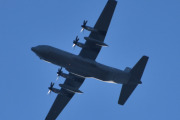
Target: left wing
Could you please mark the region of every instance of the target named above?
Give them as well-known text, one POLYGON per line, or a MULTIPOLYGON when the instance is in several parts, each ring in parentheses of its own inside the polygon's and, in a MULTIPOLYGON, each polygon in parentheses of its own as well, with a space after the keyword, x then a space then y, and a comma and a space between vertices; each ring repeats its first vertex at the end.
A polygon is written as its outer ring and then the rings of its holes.
MULTIPOLYGON (((74 93, 70 92, 65 89, 62 88, 61 91, 62 94, 58 94, 48 114, 49 115, 47 115, 45 120, 55 120, 62 111, 64 108, 68 103, 74 95, 74 93)), ((74 79, 66 79, 64 83, 64 84, 72 87, 78 90, 84 81, 84 78, 81 78, 74 75, 70 73, 68 74, 74 79)))
POLYGON ((74 95, 74 93, 70 93, 63 89, 60 90, 69 96, 58 94, 48 114, 49 115, 47 115, 45 120, 55 120, 61 112, 71 99, 74 95))

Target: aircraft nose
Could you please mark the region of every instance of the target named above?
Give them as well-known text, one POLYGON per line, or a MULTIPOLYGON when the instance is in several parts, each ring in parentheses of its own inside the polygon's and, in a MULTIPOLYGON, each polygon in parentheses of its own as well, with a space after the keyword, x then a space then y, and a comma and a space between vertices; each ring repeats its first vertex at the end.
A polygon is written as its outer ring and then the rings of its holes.
POLYGON ((36 51, 35 47, 33 47, 30 49, 34 52, 36 52, 36 51))

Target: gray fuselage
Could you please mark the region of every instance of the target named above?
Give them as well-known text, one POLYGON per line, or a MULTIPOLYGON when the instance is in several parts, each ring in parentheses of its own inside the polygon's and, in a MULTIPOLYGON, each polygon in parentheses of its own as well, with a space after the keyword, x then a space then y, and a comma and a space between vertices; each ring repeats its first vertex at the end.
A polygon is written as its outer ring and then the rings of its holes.
POLYGON ((39 45, 41 46, 34 47, 33 46, 32 51, 36 53, 40 58, 44 60, 54 64, 60 66, 64 67, 67 71, 78 76, 86 78, 90 78, 89 77, 98 79, 99 80, 107 82, 116 83, 126 84, 128 81, 130 77, 129 73, 125 72, 121 70, 104 65, 92 60, 84 58, 80 56, 76 55, 70 53, 53 47, 45 45, 39 45))

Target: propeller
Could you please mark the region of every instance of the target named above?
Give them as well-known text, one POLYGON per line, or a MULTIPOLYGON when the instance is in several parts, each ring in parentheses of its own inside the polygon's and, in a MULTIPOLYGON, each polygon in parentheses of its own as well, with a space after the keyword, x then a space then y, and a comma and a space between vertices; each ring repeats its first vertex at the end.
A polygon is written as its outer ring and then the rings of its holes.
POLYGON ((75 47, 77 44, 79 40, 78 36, 76 36, 76 38, 73 42, 73 46, 71 47, 75 47))
POLYGON ((55 84, 51 82, 50 87, 47 88, 49 89, 48 94, 50 94, 53 88, 54 85, 55 84))
POLYGON ((56 79, 57 81, 62 73, 62 67, 58 69, 57 75, 57 79, 56 79))
POLYGON ((80 32, 83 32, 85 27, 86 27, 86 25, 88 21, 86 20, 84 20, 83 23, 83 25, 81 25, 82 28, 80 32))

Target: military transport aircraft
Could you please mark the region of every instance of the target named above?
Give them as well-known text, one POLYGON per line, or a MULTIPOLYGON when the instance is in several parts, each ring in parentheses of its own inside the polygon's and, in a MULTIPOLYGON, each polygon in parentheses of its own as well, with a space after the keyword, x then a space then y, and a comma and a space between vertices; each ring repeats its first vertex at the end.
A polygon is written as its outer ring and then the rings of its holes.
POLYGON ((117 2, 118 1, 112 0, 108 0, 107 4, 101 14, 94 27, 86 26, 87 22, 85 20, 82 26, 82 32, 84 29, 91 32, 89 36, 84 38, 86 41, 84 44, 79 42, 78 36, 73 42, 73 46, 78 46, 82 48, 82 49, 79 55, 75 55, 59 49, 46 45, 40 45, 36 47, 31 48, 33 52, 43 60, 44 60, 64 68, 70 73, 66 74, 62 72, 62 68, 58 70, 58 76, 62 76, 62 77, 66 78, 64 84, 59 84, 60 89, 53 88, 54 84, 55 83, 51 83, 49 88, 49 92, 53 91, 53 92, 57 93, 57 96, 47 116, 46 115, 46 120, 52 120, 56 119, 61 112, 71 99, 75 93, 83 93, 79 89, 82 84, 86 78, 94 78, 103 81, 112 83, 123 84, 119 99, 117 104, 124 105, 128 98, 137 86, 139 84, 141 84, 141 78, 148 60, 148 56, 143 56, 132 69, 128 67, 123 70, 121 70, 104 65, 97 62, 95 60, 100 51, 102 46, 108 46, 104 42, 105 37, 113 15, 117 2))

